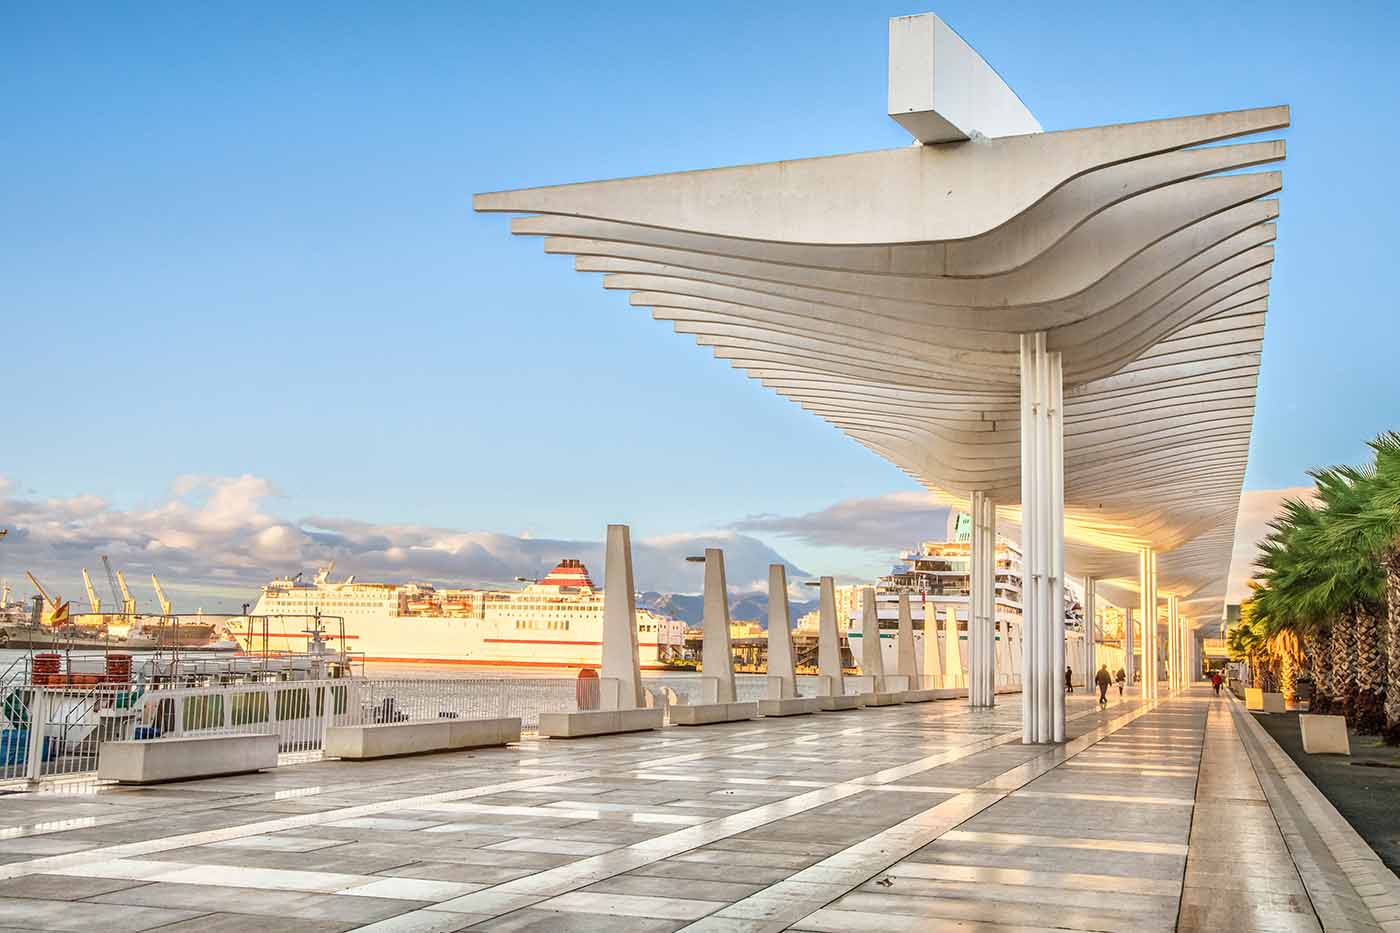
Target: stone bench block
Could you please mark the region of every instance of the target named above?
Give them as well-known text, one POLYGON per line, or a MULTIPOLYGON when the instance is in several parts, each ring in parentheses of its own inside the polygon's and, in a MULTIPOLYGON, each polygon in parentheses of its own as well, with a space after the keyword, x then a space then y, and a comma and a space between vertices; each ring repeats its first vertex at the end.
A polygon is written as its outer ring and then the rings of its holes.
POLYGON ((1300 714, 1299 719, 1303 749, 1307 754, 1333 754, 1350 755, 1349 737, 1344 716, 1309 714, 1300 714))
POLYGON ((1286 712, 1286 704, 1284 695, 1281 693, 1267 692, 1263 694, 1263 711, 1266 713, 1282 713, 1286 712))
POLYGON ((1244 697, 1247 711, 1264 711, 1264 703, 1263 699, 1264 693, 1262 689, 1246 687, 1244 690, 1244 697))
POLYGON ((663 726, 664 710, 658 707, 623 710, 603 710, 562 713, 540 713, 539 735, 548 738, 570 738, 616 734, 657 729, 663 726))
POLYGON ((689 705, 678 705, 670 707, 670 720, 672 725, 683 726, 693 726, 750 720, 758 715, 758 704, 753 702, 737 702, 735 703, 709 703, 689 705))
POLYGON ((818 697, 821 711, 843 711, 860 709, 863 705, 860 695, 851 694, 838 696, 826 696, 818 697))
POLYGON ((765 699, 758 701, 758 712, 765 717, 779 717, 814 714, 821 709, 821 698, 813 697, 792 697, 779 699, 765 699))
POLYGON ((278 735, 245 733, 204 736, 172 737, 140 741, 108 741, 100 745, 97 779, 141 784, 241 774, 278 767, 279 739, 278 735))
POLYGON ((868 707, 884 707, 900 705, 904 702, 905 692, 876 692, 864 693, 859 695, 862 705, 868 707))
POLYGON ((925 688, 905 691, 903 703, 918 703, 957 698, 961 695, 965 695, 967 691, 960 691, 954 688, 925 688))
POLYGON ((480 720, 460 719, 444 719, 332 727, 327 730, 325 756, 353 760, 371 759, 423 753, 505 745, 520 740, 521 721, 518 717, 480 720))

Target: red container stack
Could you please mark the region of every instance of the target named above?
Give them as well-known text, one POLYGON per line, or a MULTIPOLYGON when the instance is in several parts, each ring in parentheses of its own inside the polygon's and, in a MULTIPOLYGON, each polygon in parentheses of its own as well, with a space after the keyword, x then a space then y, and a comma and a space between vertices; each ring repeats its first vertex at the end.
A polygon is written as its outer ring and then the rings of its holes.
POLYGON ((33 660, 31 672, 31 682, 36 685, 47 685, 52 681, 57 682, 61 681, 60 669, 61 663, 61 656, 56 653, 41 653, 33 656, 33 660))
POLYGON ((106 659, 105 674, 105 680, 109 683, 129 683, 131 678, 132 664, 132 655, 123 653, 109 654, 106 659))

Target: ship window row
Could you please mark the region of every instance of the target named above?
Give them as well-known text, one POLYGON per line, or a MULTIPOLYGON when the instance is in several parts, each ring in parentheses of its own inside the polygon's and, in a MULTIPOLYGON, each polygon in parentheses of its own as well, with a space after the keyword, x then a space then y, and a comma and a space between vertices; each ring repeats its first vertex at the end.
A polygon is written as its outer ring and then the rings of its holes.
POLYGON ((566 631, 570 629, 570 623, 566 620, 556 621, 550 620, 544 621, 520 620, 516 620, 515 627, 516 631, 531 630, 543 630, 566 631))

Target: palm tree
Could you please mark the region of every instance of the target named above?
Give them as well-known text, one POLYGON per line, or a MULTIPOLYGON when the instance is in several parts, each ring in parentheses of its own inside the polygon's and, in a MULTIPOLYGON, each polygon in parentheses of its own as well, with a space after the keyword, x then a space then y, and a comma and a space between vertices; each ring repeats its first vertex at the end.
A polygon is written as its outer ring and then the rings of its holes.
MULTIPOLYGON (((1385 605, 1384 656, 1377 650, 1374 665, 1377 671, 1394 672, 1400 677, 1400 434, 1388 431, 1369 443, 1374 456, 1374 467, 1365 473, 1360 484, 1364 489, 1366 500, 1363 505, 1332 523, 1330 538, 1338 550, 1354 550, 1375 563, 1377 571, 1383 575, 1382 592, 1376 602, 1385 605)), ((1385 692, 1381 704, 1383 719, 1382 729, 1387 741, 1393 744, 1400 743, 1400 685, 1385 692)))
POLYGON ((1321 509, 1295 498, 1284 501, 1280 515, 1270 523, 1270 532, 1261 543, 1257 563, 1259 570, 1252 600, 1253 617, 1261 623, 1284 664, 1284 693, 1291 695, 1301 653, 1300 634, 1309 646, 1309 659, 1314 681, 1312 709, 1331 708, 1333 688, 1330 623, 1334 611, 1322 594, 1327 593, 1331 566, 1318 546, 1322 516, 1321 509))
POLYGON ((1239 621, 1228 630, 1226 638, 1230 658, 1234 661, 1245 661, 1249 664, 1250 685, 1268 692, 1274 692, 1273 659, 1270 652, 1269 639, 1263 620, 1256 616, 1256 599, 1252 598, 1242 603, 1239 621))
POLYGON ((1304 635, 1304 650, 1313 686, 1312 698, 1309 703, 1309 712, 1319 714, 1329 714, 1333 712, 1333 675, 1332 664, 1331 631, 1330 625, 1318 624, 1308 628, 1304 635))
POLYGON ((1318 591, 1319 607, 1338 614, 1344 623, 1333 630, 1334 657, 1345 655, 1349 662, 1345 670, 1334 669, 1334 683, 1346 677, 1337 696, 1353 725, 1362 733, 1379 733, 1385 728, 1384 699, 1387 672, 1386 655, 1377 622, 1385 604, 1385 578, 1373 550, 1364 542, 1371 525, 1360 519, 1371 512, 1376 472, 1371 468, 1336 467, 1312 471, 1323 506, 1315 538, 1309 538, 1319 551, 1328 583, 1318 591))

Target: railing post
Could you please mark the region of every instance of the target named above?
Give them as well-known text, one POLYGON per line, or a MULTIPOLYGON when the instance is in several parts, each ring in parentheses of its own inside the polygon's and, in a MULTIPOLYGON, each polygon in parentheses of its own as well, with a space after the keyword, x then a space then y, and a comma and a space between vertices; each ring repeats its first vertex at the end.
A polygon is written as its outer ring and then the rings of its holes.
POLYGON ((175 695, 172 699, 172 735, 177 737, 183 735, 185 726, 184 721, 184 702, 185 698, 180 690, 175 690, 175 695))
POLYGON ((335 709, 334 681, 327 679, 320 682, 320 686, 322 702, 321 707, 320 749, 323 754, 327 744, 328 732, 332 725, 335 709))
POLYGON ((29 710, 29 729, 26 765, 26 778, 31 783, 37 783, 41 777, 43 752, 51 704, 51 698, 47 689, 37 688, 31 691, 31 700, 29 710))

